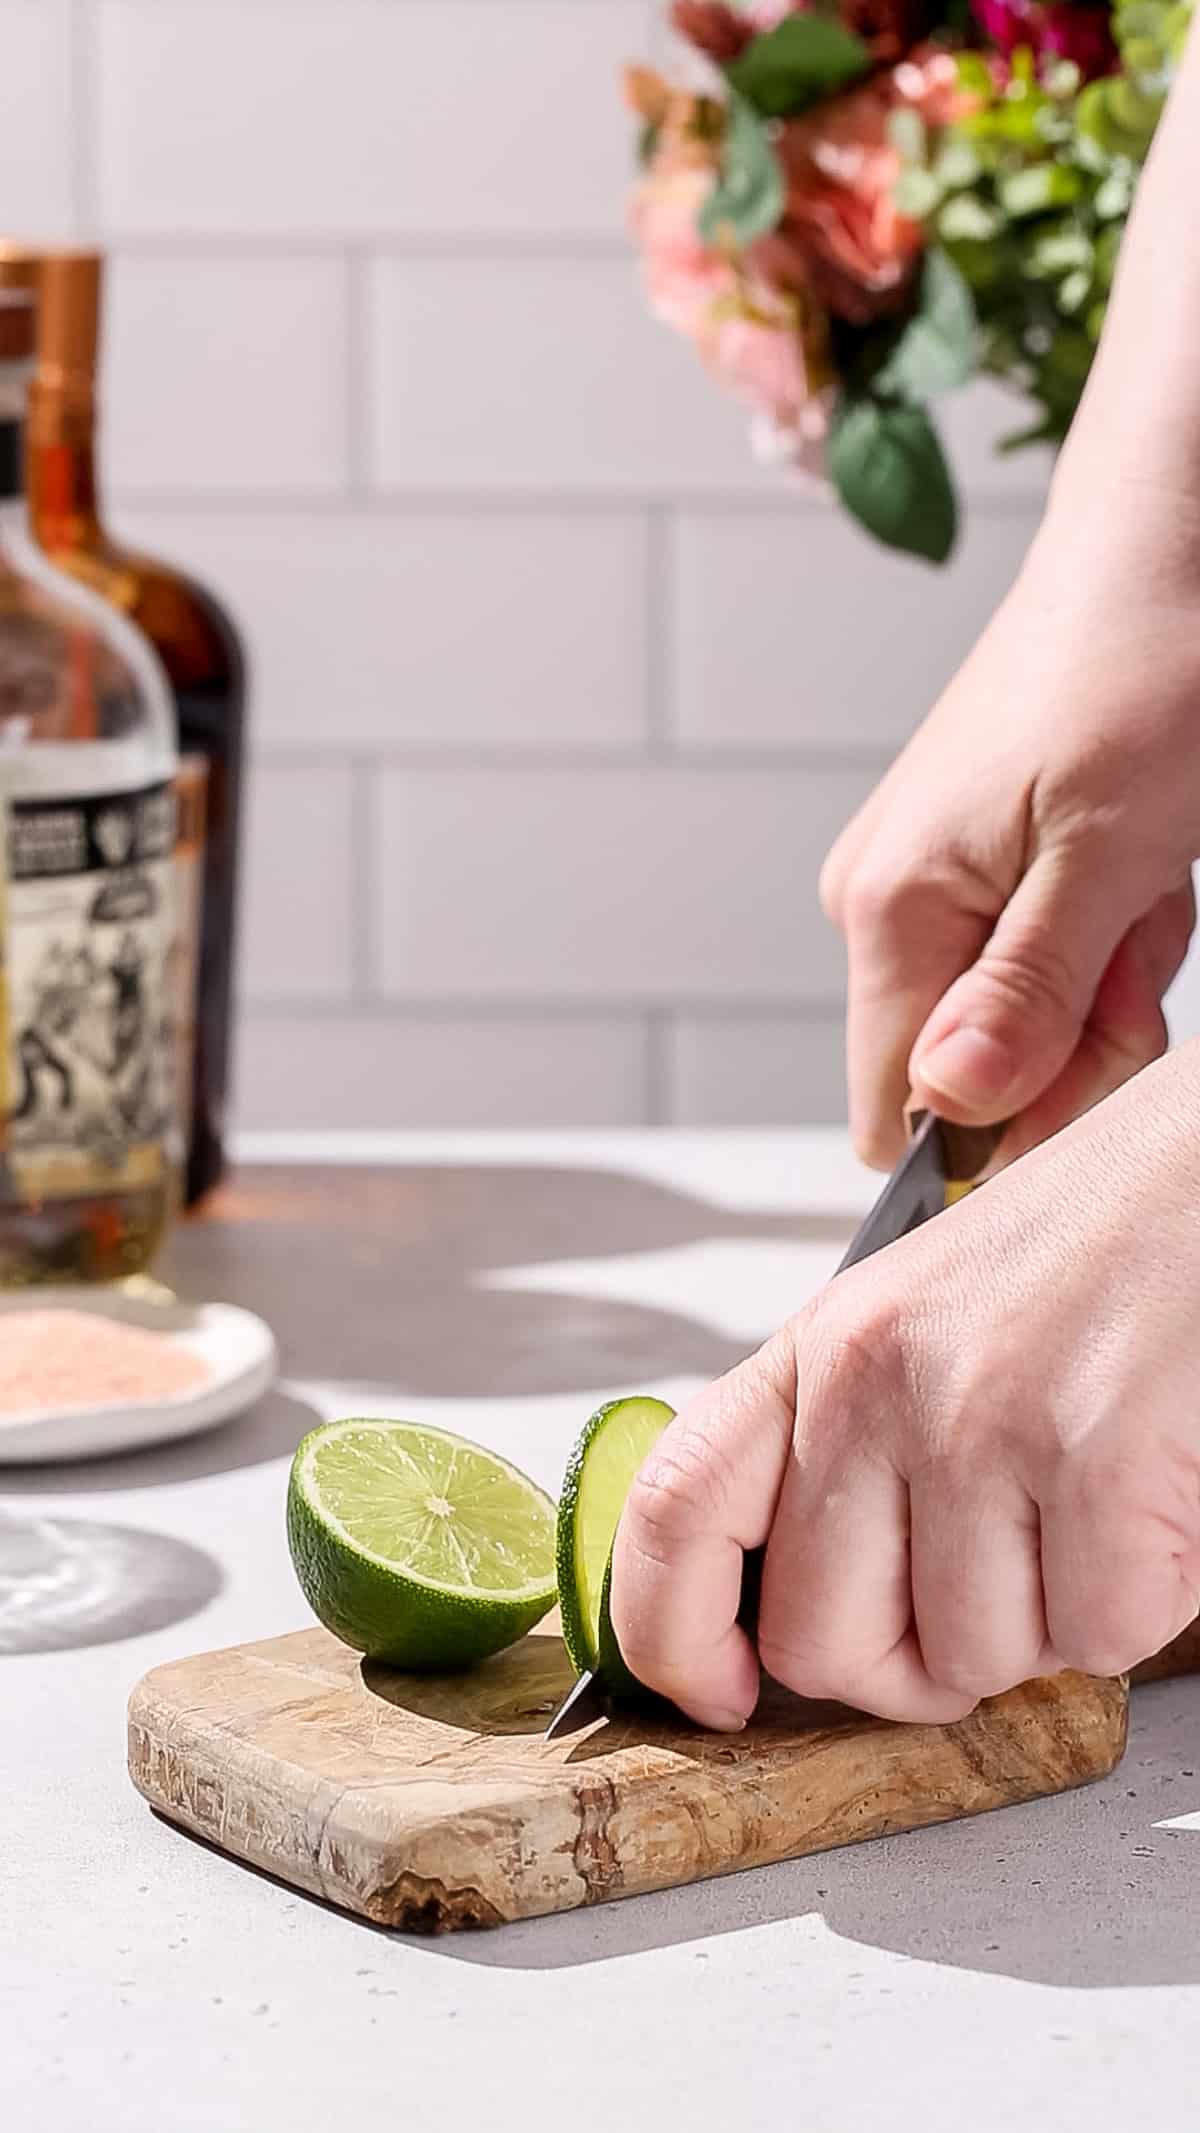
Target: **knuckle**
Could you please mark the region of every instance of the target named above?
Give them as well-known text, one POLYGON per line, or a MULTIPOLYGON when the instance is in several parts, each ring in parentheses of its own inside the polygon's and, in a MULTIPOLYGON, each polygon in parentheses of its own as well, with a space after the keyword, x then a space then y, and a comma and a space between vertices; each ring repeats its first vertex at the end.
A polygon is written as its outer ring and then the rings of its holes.
POLYGON ((865 1670, 846 1664, 832 1651, 812 1644, 760 1634, 757 1651, 763 1667, 773 1680, 792 1693, 814 1701, 852 1702, 855 1687, 865 1676, 865 1670))
POLYGON ((1020 1030, 1026 1030, 1031 1020, 1042 1022, 1080 1013, 1078 974, 1069 958, 1048 939, 1030 939, 1014 949, 987 949, 980 959, 979 972, 994 996, 995 1006, 1020 1030))
POLYGON ((818 895, 822 910, 829 921, 840 929, 842 921, 843 887, 844 868, 836 845, 821 868, 818 880, 818 895))
POLYGON ((1122 1674, 1147 1656, 1142 1644, 1137 1640, 1082 1625, 1077 1629, 1055 1636, 1055 1650, 1066 1667, 1085 1674, 1104 1677, 1122 1674))
POLYGON ((925 1657, 926 1670, 937 1685, 974 1702, 1002 1694, 1024 1677, 1021 1671, 999 1661, 954 1651, 925 1657))
POLYGON ((636 1537, 667 1544, 686 1537, 709 1522, 718 1509, 731 1480, 730 1461, 717 1440, 694 1429, 672 1438, 670 1431, 651 1454, 636 1477, 627 1500, 626 1513, 636 1537))
POLYGON ((852 936, 873 936, 893 930, 901 923, 911 903, 912 887, 901 871, 889 863, 875 860, 861 863, 846 882, 841 900, 845 930, 852 936))
POLYGON ((903 1330, 905 1312, 893 1296, 847 1297, 844 1292, 852 1285, 843 1274, 835 1312, 832 1293, 822 1297, 798 1319, 795 1334, 799 1382, 807 1402, 816 1401, 843 1412, 893 1399, 905 1389, 908 1373, 903 1330))

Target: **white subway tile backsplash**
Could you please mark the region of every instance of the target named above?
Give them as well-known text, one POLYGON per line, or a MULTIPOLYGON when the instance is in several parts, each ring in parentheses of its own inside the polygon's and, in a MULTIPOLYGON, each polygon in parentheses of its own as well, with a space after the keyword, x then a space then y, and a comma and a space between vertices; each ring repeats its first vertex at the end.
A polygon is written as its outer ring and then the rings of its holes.
POLYGON ((938 403, 935 414, 942 441, 960 493, 1044 501, 1053 469, 1053 454, 1044 446, 1030 447, 1004 454, 996 449, 1003 440, 1031 427, 1034 418, 1029 403, 1009 388, 985 378, 938 403))
POLYGON ((72 73, 69 0, 0 0, 0 227, 6 236, 23 240, 62 238, 73 233, 72 162, 77 129, 84 115, 71 111, 70 92, 72 73))
POLYGON ((646 734, 646 530, 636 515, 405 515, 394 517, 156 514, 126 513, 121 522, 148 547, 191 567, 226 597, 250 638, 255 680, 254 745, 288 750, 408 747, 508 751, 638 746, 646 734))
POLYGON ((648 766, 631 771, 597 767, 567 771, 384 771, 372 785, 376 830, 378 984, 386 995, 415 1002, 440 995, 480 999, 827 1001, 837 996, 841 980, 841 948, 817 907, 816 877, 828 844, 869 787, 867 777, 838 771, 729 772, 648 766))
POLYGON ((695 492, 735 488, 753 493, 770 479, 750 458, 744 413, 712 385, 692 348, 648 316, 633 259, 502 259, 498 258, 382 259, 373 270, 372 417, 374 479, 381 489, 458 492, 465 490, 695 492))
POLYGON ((645 1118, 645 1036, 637 1019, 499 1020, 485 1018, 368 1020, 345 1015, 326 1021, 248 1014, 239 1032, 236 1081, 236 1121, 242 1129, 302 1130, 329 1127, 391 1129, 428 1126, 494 1127, 629 1126, 645 1118))
POLYGON ((200 7, 183 0, 105 0, 99 9, 98 76, 102 225, 122 235, 153 233, 378 234, 593 234, 618 232, 632 163, 632 122, 620 105, 619 68, 646 53, 650 8, 635 0, 581 6, 569 0, 416 0, 385 6, 376 1, 212 0, 200 7))
POLYGON ((905 740, 935 701, 1011 582, 1035 528, 1036 509, 970 513, 961 553, 943 570, 890 553, 852 526, 833 502, 785 513, 683 514, 675 522, 670 577, 673 597, 666 623, 673 728, 682 742, 707 748, 891 748, 905 740))
POLYGON ((254 688, 240 963, 242 1123, 260 1127, 627 1124, 659 1112, 686 1125, 841 1119, 841 945, 818 911, 815 879, 827 845, 947 679, 1019 564, 1049 478, 1047 454, 995 459, 992 440, 1023 422, 1021 403, 989 383, 947 400, 939 417, 968 512, 962 556, 943 574, 895 559, 752 460, 744 412, 707 376, 693 349, 649 316, 632 245, 621 236, 633 144, 617 81, 623 60, 679 52, 656 0, 0 0, 0 225, 15 235, 103 235, 114 251, 106 335, 106 486, 116 529, 192 569, 226 597, 249 638, 254 688))
POLYGON ((670 1123, 688 1127, 835 1124, 846 1120, 843 1022, 837 1017, 815 1020, 792 1017, 739 1017, 735 1019, 685 1016, 672 1023, 666 1038, 666 1114, 670 1123))
POLYGON ((337 261, 262 257, 229 259, 153 256, 115 259, 111 274, 106 331, 106 467, 112 486, 150 491, 328 492, 341 486, 347 474, 346 271, 337 261))
POLYGON ((273 767, 257 767, 249 777, 242 835, 243 897, 239 971, 241 996, 257 1001, 338 1000, 350 992, 354 935, 352 773, 347 769, 273 767))

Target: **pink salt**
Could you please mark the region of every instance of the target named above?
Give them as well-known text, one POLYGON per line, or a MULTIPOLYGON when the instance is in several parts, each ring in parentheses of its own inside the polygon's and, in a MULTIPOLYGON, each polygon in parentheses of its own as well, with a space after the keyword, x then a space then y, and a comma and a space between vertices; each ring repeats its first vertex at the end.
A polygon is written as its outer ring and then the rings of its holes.
POLYGON ((69 1410, 116 1404, 128 1406, 157 1403, 197 1389, 211 1377, 210 1365, 161 1334, 82 1311, 31 1308, 0 1315, 0 1414, 69 1410))

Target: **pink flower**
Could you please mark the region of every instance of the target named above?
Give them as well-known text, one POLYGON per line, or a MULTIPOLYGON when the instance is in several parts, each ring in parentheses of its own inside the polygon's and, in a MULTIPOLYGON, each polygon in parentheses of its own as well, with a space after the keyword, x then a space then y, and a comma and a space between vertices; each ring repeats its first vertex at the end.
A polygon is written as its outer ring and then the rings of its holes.
POLYGON ((685 165, 673 167, 656 163, 635 192, 631 210, 631 226, 643 249, 645 277, 651 308, 657 316, 678 330, 697 337, 704 329, 713 304, 736 288, 735 272, 727 260, 704 244, 698 233, 698 218, 714 181, 712 169, 685 165))
POLYGON ((889 135, 890 114, 901 105, 914 109, 931 126, 943 126, 960 107, 957 69, 947 53, 917 53, 893 69, 785 127, 778 144, 787 183, 786 211, 778 230, 754 247, 755 265, 765 277, 794 287, 807 286, 836 314, 861 324, 902 304, 925 239, 921 225, 901 213, 895 201, 902 161, 889 135))
POLYGON ((800 429, 813 391, 798 321, 780 312, 777 305, 760 313, 756 307, 746 304, 716 319, 702 350, 711 366, 741 400, 781 429, 800 429))
POLYGON ((804 326, 811 309, 792 292, 776 290, 733 258, 705 244, 698 233, 698 219, 714 180, 713 167, 681 159, 669 147, 653 164, 635 193, 631 214, 632 228, 642 247, 645 279, 651 308, 660 319, 691 338, 706 364, 739 398, 780 430, 799 431, 816 419, 822 435, 826 419, 816 398, 828 380, 817 351, 820 334, 804 326))
POLYGON ((1031 49, 1036 57, 1049 56, 1071 60, 1086 80, 1110 73, 1117 59, 1108 6, 1079 4, 1079 0, 972 0, 973 11, 985 33, 1006 58, 1022 47, 1031 49))
POLYGON ((792 14, 808 11, 808 0, 744 0, 740 11, 746 17, 755 33, 760 34, 775 28, 783 20, 792 14))

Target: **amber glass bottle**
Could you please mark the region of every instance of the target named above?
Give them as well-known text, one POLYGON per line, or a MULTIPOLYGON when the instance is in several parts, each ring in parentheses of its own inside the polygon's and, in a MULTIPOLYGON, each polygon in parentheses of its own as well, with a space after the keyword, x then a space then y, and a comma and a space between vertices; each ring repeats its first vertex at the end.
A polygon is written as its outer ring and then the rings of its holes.
POLYGON ((0 245, 0 285, 31 287, 37 296, 37 360, 29 398, 26 488, 33 537, 57 565, 129 616, 154 646, 174 694, 181 764, 198 757, 207 765, 192 1087, 184 1108, 186 1131, 185 1197, 194 1204, 221 1176, 230 1043, 231 991, 237 899, 237 853, 245 690, 245 656, 233 623, 211 593, 170 565, 137 554, 110 538, 101 518, 95 466, 96 390, 102 263, 95 251, 44 251, 0 245))
POLYGON ((33 307, 29 293, 0 289, 0 1247, 0 1288, 50 1281, 104 1281, 142 1272, 151 1262, 171 1207, 178 1156, 175 1131, 176 1061, 171 1008, 171 957, 178 930, 175 878, 177 752, 167 679, 141 634, 114 607, 58 570, 29 538, 22 486, 27 389, 34 347, 33 307))

